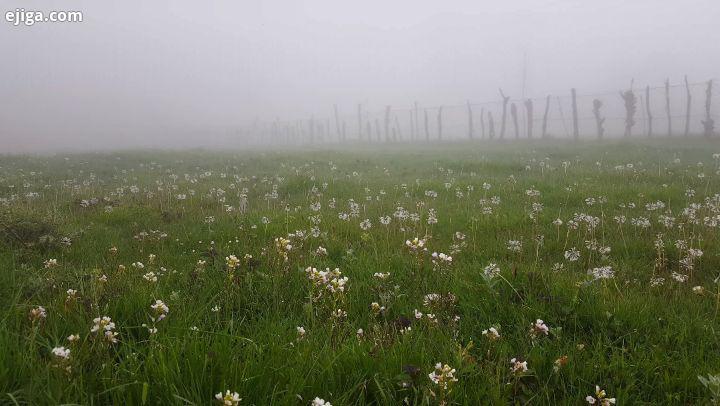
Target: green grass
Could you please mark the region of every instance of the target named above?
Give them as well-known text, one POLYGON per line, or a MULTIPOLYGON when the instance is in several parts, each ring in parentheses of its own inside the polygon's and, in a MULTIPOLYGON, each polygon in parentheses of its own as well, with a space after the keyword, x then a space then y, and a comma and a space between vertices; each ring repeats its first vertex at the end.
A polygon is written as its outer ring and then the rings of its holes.
POLYGON ((712 155, 720 149, 714 140, 665 140, 655 142, 460 144, 255 152, 180 151, 132 151, 42 157, 6 156, 0 158, 0 404, 212 404, 216 392, 238 392, 244 404, 308 404, 317 396, 337 405, 386 404, 505 404, 582 404, 598 384, 621 404, 697 404, 713 400, 697 376, 720 374, 718 303, 720 196, 720 161, 712 155), (339 269, 348 279, 345 292, 334 294, 313 285, 304 271, 307 267, 339 269), (116 323, 119 343, 111 344, 90 331, 95 317, 108 316, 116 323), (444 392, 428 378, 437 361, 455 368, 456 381, 444 392), (171 309, 164 320, 152 323, 150 306, 159 298, 171 309), (432 251, 452 253, 453 264, 436 269, 429 258, 432 251), (405 245, 406 239, 426 238, 428 251, 416 256, 405 245), (597 226, 568 227, 575 214, 593 216, 597 226), (531 338, 530 329, 537 318, 546 321, 550 334, 531 338), (595 280, 587 270, 610 265, 614 278, 595 280), (423 299, 431 292, 456 298, 428 308, 423 299), (292 247, 285 261, 273 241, 289 236, 292 247), (528 361, 529 372, 511 374, 511 357, 528 361), (69 361, 61 361, 50 351, 59 345, 71 349, 69 361), (39 305, 46 309, 47 317, 33 322, 28 314, 39 305), (692 271, 681 263, 693 248, 704 253, 692 260, 692 271), (499 276, 487 278, 482 270, 492 262, 500 268, 499 276), (502 337, 493 342, 481 333, 494 325, 502 337), (241 264, 231 272, 224 258, 236 254, 241 264), (578 261, 567 261, 564 253, 574 247, 581 253, 578 261), (341 221, 339 213, 351 214, 350 199, 357 203, 357 215, 341 221), (522 241, 521 252, 507 250, 508 240, 522 241), (631 224, 642 217, 651 222, 647 228, 631 224), (661 201, 665 207, 649 211, 645 205, 661 201), (68 288, 77 290, 76 300, 66 301, 68 288), (437 215, 437 224, 427 224, 431 208, 437 215), (660 223, 660 216, 675 218, 669 227, 660 223), (43 262, 54 257, 59 266, 46 268, 43 262), (331 316, 337 308, 347 312, 345 319, 331 316), (143 277, 150 271, 159 278, 154 284, 143 277), (95 198, 100 200, 87 208, 79 202, 95 198), (81 336, 75 344, 65 340, 71 333, 81 336), (298 340, 297 326, 304 326, 306 336, 298 340), (557 370, 553 366, 562 356, 568 361, 557 370), (373 224, 367 231, 359 226, 366 218, 373 224), (386 308, 374 315, 372 301, 386 308), (381 225, 380 216, 391 216, 390 225, 381 225), (403 207, 408 219, 393 217, 403 207), (372 275, 389 272, 384 281, 372 275), (531 217, 533 204, 543 207, 531 217), (588 248, 592 243, 610 253, 588 248), (323 246, 328 255, 315 254, 323 246))

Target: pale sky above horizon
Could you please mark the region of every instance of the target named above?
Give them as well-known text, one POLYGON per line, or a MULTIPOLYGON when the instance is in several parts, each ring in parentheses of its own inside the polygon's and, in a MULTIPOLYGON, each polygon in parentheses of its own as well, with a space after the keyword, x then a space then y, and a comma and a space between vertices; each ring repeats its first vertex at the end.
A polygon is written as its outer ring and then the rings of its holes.
POLYGON ((0 20, 1 77, 0 144, 11 150, 29 150, 41 148, 203 145, 256 117, 266 119, 329 115, 335 102, 350 114, 358 102, 377 110, 386 105, 409 105, 416 100, 429 104, 494 100, 499 86, 516 98, 522 91, 524 54, 526 58, 526 96, 543 96, 576 87, 581 91, 607 91, 626 87, 632 78, 640 85, 659 85, 667 78, 679 83, 686 73, 694 82, 720 77, 720 1, 714 0, 609 0, 597 2, 560 0, 476 1, 377 0, 361 1, 280 1, 276 0, 192 2, 186 0, 103 2, 85 0, 69 1, 5 0, 1 15, 20 7, 30 10, 82 10, 83 23, 46 23, 17 27, 0 20))

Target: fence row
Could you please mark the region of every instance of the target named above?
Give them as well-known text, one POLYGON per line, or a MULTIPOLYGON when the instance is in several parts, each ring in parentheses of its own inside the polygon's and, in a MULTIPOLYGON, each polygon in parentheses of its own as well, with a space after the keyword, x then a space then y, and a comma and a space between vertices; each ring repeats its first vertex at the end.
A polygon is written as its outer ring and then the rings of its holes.
POLYGON ((354 106, 352 114, 343 114, 338 106, 333 106, 332 111, 324 117, 313 116, 303 120, 262 122, 256 121, 244 130, 247 136, 263 143, 286 144, 361 142, 409 142, 468 139, 566 138, 575 139, 626 136, 666 136, 715 135, 715 118, 719 115, 717 104, 712 104, 713 82, 687 83, 687 77, 683 83, 641 87, 633 86, 626 90, 585 94, 573 88, 563 95, 550 95, 538 98, 513 99, 500 90, 498 100, 451 105, 425 106, 417 102, 406 108, 385 107, 380 109, 373 109, 361 104, 354 106))

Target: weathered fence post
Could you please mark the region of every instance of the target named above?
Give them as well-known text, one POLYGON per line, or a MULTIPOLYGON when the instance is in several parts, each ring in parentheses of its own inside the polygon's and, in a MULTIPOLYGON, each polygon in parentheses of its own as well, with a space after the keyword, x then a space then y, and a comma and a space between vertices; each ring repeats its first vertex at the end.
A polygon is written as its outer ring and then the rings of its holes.
POLYGON ((492 112, 488 112, 489 128, 489 139, 492 140, 495 138, 495 128, 492 112))
POLYGON ((341 125, 340 123, 338 109, 337 104, 335 104, 334 107, 334 112, 336 127, 337 137, 338 141, 341 141, 341 125))
POLYGON ((519 132, 518 123, 517 108, 515 103, 511 103, 511 117, 513 122, 515 139, 519 139, 519 132))
POLYGON ((686 114, 684 134, 685 137, 689 136, 690 126, 691 103, 692 99, 690 88, 688 81, 687 76, 685 76, 684 81, 686 89, 686 114))
POLYGON ((397 136, 398 140, 402 140, 402 134, 399 122, 398 116, 396 115, 394 115, 394 119, 395 127, 397 130, 397 136))
POLYGON ((415 134, 415 138, 416 140, 420 138, 420 131, 418 113, 419 115, 418 103, 416 100, 414 103, 414 116, 415 134))
POLYGON ((648 137, 652 137, 653 133, 653 118, 650 107, 650 89, 649 85, 647 85, 645 90, 645 98, 646 110, 648 126, 648 137))
POLYGON ((315 127, 314 116, 311 116, 310 120, 308 122, 308 126, 310 141, 311 144, 313 144, 315 140, 315 127))
POLYGON ((416 131, 413 114, 414 114, 413 110, 411 108, 410 111, 410 142, 414 141, 415 137, 416 137, 415 133, 416 131))
POLYGON ((670 88, 669 79, 666 79, 665 84, 665 100, 666 104, 667 126, 667 134, 669 138, 672 134, 672 120, 670 102, 670 88))
POLYGON ((428 114, 427 109, 424 109, 424 126, 426 142, 429 142, 430 139, 429 126, 428 114))
POLYGON ((603 125, 606 118, 601 117, 600 113, 600 109, 603 105, 602 101, 598 99, 593 99, 593 114, 595 118, 596 122, 596 126, 598 139, 602 139, 604 134, 604 129, 603 125))
POLYGON ((361 141, 363 140, 362 119, 362 104, 358 103, 357 108, 357 128, 358 140, 361 141))
POLYGON ((438 140, 442 140, 443 128, 442 114, 443 110, 443 106, 440 106, 438 110, 437 120, 438 132, 438 140))
POLYGON ((704 134, 707 138, 713 135, 714 127, 714 121, 711 116, 711 107, 712 89, 713 81, 710 79, 707 83, 706 92, 706 103, 705 101, 706 119, 702 122, 704 129, 704 134))
POLYGON ((549 94, 546 99, 546 104, 544 113, 543 117, 542 130, 541 138, 545 139, 547 136, 547 125, 550 106, 550 103, 551 97, 549 94))
POLYGON ((577 108, 576 93, 576 89, 572 87, 571 91, 572 101, 573 126, 573 137, 576 142, 579 138, 579 132, 578 117, 577 108))
POLYGON ((632 81, 630 89, 624 92, 620 91, 620 97, 623 99, 626 112, 625 119, 625 126, 624 137, 630 137, 632 133, 632 128, 636 122, 634 118, 637 108, 637 99, 632 89, 632 81))
POLYGON ((506 126, 507 106, 508 103, 510 98, 506 96, 505 95, 502 90, 503 89, 499 89, 500 94, 502 98, 503 104, 502 114, 502 118, 500 130, 500 136, 499 134, 500 140, 504 138, 506 126))
POLYGON ((525 107, 527 115, 527 137, 528 139, 532 138, 533 126, 533 103, 532 99, 527 99, 525 102, 525 107))
POLYGON ((473 135, 474 130, 473 123, 473 114, 472 107, 469 101, 467 101, 468 117, 468 137, 471 141, 473 139, 474 133, 473 135))
POLYGON ((484 108, 481 108, 480 117, 481 135, 481 139, 485 139, 485 126, 484 117, 485 111, 484 113, 484 108))

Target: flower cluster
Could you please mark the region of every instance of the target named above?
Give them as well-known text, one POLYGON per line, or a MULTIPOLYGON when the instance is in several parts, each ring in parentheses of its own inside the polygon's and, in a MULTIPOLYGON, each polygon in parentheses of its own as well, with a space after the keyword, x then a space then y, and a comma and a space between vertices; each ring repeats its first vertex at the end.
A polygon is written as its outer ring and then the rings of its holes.
POLYGON ((289 258, 289 253, 293 250, 293 246, 290 239, 279 237, 274 239, 275 247, 276 251, 279 257, 285 262, 287 262, 289 258))
POLYGON ((223 405, 226 406, 237 406, 240 402, 242 400, 237 392, 232 392, 227 389, 224 395, 221 391, 215 395, 215 399, 223 405))
POLYGON ((608 398, 605 390, 601 389, 600 387, 596 385, 595 390, 595 395, 588 395, 585 399, 588 404, 594 405, 596 404, 602 406, 608 406, 612 405, 616 403, 616 398, 608 398))
POLYGON ((432 252, 431 257, 434 269, 439 270, 445 269, 451 265, 453 260, 452 256, 442 253, 432 252))
POLYGON ((341 294, 345 292, 348 279, 346 276, 342 276, 342 272, 337 267, 333 270, 327 267, 324 271, 311 267, 307 267, 305 270, 308 278, 316 288, 319 288, 318 294, 321 295, 323 290, 327 291, 333 294, 341 294))
POLYGON ((426 243, 426 239, 420 239, 416 237, 412 240, 406 240, 405 244, 408 249, 413 253, 418 254, 427 251, 427 248, 425 247, 426 243))
POLYGON ((494 327, 490 327, 490 328, 483 330, 482 333, 488 340, 493 341, 500 340, 501 336, 498 330, 494 327))
POLYGON ((514 375, 522 375, 528 372, 528 365, 527 361, 523 361, 517 358, 512 358, 510 361, 511 366, 510 368, 510 372, 514 375))
POLYGON ((63 370, 67 373, 70 373, 72 370, 70 363, 71 358, 70 354, 71 350, 62 346, 54 347, 51 352, 53 356, 53 366, 59 368, 63 370))
POLYGON ((166 318, 166 317, 169 312, 169 307, 161 300, 156 300, 154 304, 150 305, 153 312, 151 319, 153 322, 157 322, 161 321, 166 318))
POLYGON ((47 317, 47 313, 46 309, 42 306, 38 306, 30 310, 29 315, 30 320, 34 323, 39 322, 43 320, 47 317))
POLYGON ((452 384, 459 380, 455 377, 456 370, 448 365, 438 362, 435 366, 434 371, 428 375, 430 379, 433 383, 437 385, 444 390, 447 391, 452 384))
POLYGON ((118 342, 117 338, 118 334, 115 330, 116 325, 109 316, 96 317, 98 318, 93 319, 93 326, 90 331, 92 333, 102 333, 105 340, 109 343, 113 344, 118 342))
POLYGON ((549 327, 545 324, 543 320, 539 319, 537 319, 531 326, 530 333, 531 337, 535 338, 538 337, 542 336, 546 336, 548 335, 550 330, 549 327))

